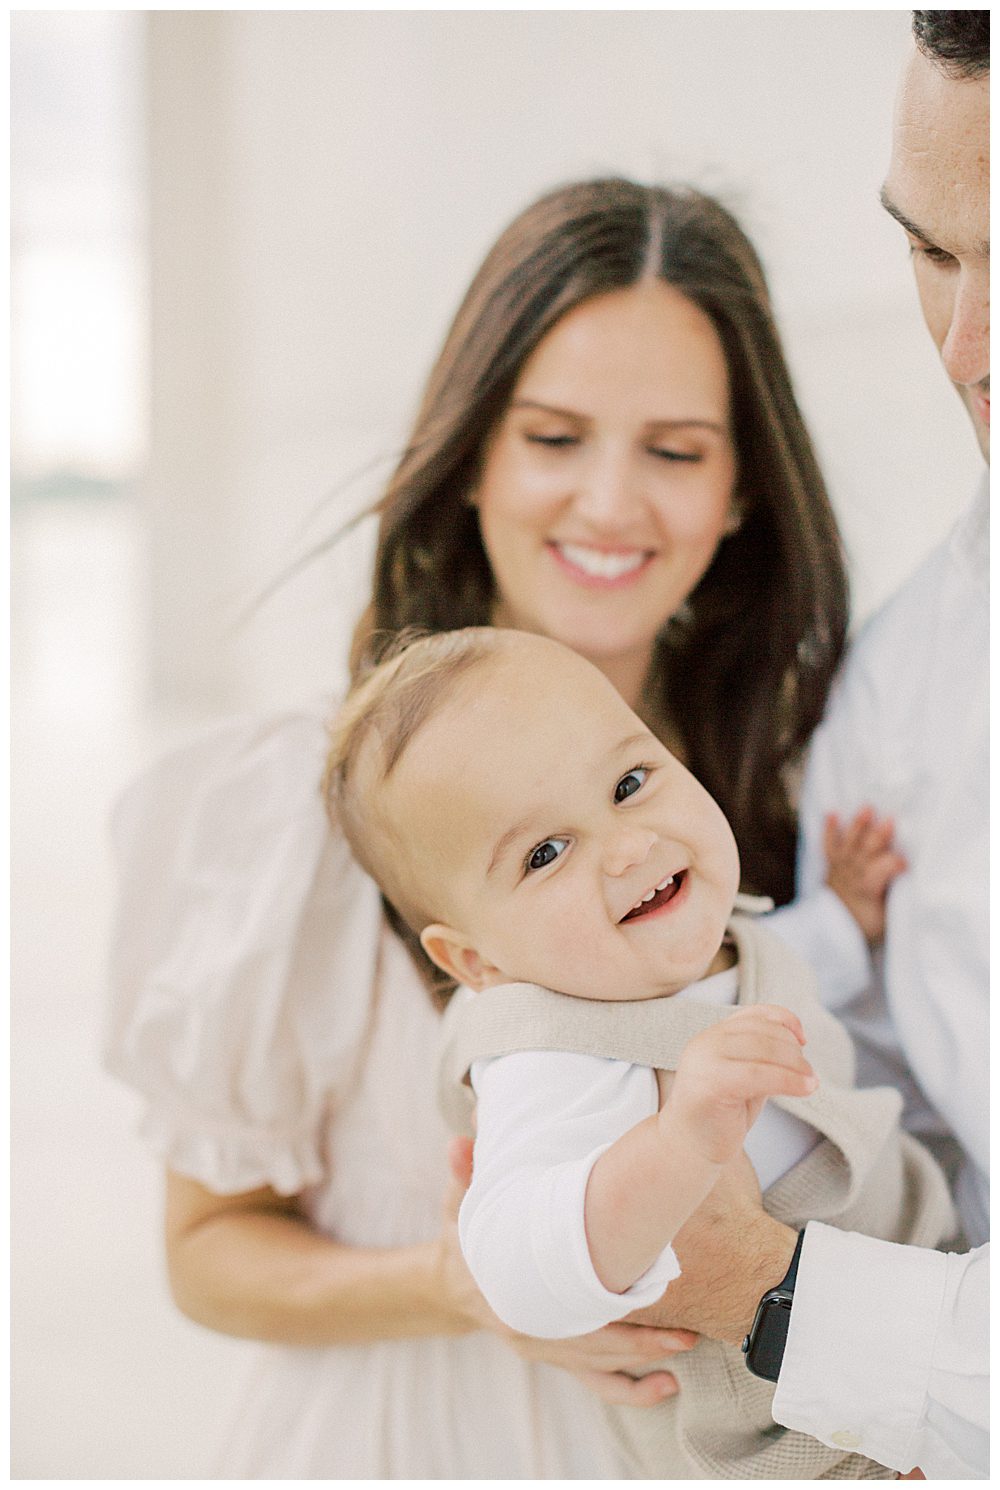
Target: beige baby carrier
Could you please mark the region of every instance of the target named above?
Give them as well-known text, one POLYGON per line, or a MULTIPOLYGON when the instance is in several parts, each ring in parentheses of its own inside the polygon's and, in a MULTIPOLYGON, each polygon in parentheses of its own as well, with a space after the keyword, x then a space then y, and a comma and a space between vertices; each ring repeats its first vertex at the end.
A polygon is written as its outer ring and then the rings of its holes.
MULTIPOLYGON (((811 1098, 776 1098, 777 1105, 813 1126, 822 1137, 815 1147, 765 1193, 764 1204, 773 1216, 796 1229, 813 1219, 895 1242, 934 1248, 954 1233, 954 1219, 943 1175, 926 1151, 898 1127, 902 1101, 895 1089, 852 1090, 855 1057, 847 1031, 819 1004, 814 976, 805 964, 773 934, 738 913, 726 933, 739 954, 739 1004, 780 1003, 799 1015, 807 1036, 807 1054, 822 1082, 811 1098)), ((750 1374, 739 1349, 708 1339, 667 1363, 678 1379, 680 1394, 653 1408, 603 1407, 617 1437, 626 1447, 637 1478, 893 1479, 894 1471, 775 1424, 770 1412, 774 1386, 750 1374)), ((530 984, 511 984, 451 1003, 445 1017, 439 1100, 447 1120, 456 1131, 471 1135, 474 1097, 467 1079, 473 1060, 524 1050, 556 1050, 600 1055, 666 1071, 674 1071, 688 1039, 731 1012, 684 998, 605 1003, 564 996, 530 984)))

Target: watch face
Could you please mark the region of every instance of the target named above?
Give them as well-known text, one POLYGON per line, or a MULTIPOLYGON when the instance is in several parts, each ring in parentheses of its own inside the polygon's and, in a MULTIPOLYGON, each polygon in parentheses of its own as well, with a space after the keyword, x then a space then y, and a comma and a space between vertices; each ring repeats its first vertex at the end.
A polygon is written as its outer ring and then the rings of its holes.
POLYGON ((777 1297, 764 1300, 760 1314, 748 1343, 747 1354, 747 1366, 753 1373, 770 1381, 777 1382, 780 1371, 789 1327, 792 1303, 791 1299, 777 1297))

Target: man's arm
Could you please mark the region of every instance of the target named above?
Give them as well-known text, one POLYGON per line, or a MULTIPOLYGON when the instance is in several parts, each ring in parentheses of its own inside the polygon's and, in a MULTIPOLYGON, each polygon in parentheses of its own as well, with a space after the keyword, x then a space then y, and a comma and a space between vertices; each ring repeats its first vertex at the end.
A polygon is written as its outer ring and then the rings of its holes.
MULTIPOLYGON (((812 1222, 806 1228, 783 1364, 772 1410, 778 1423, 905 1472, 919 1465, 928 1478, 975 1478, 988 1476, 988 1246, 960 1256, 893 1244, 812 1222)), ((678 1235, 674 1246, 683 1271, 658 1304, 629 1316, 630 1321, 665 1328, 683 1326, 736 1345, 750 1329, 760 1297, 786 1275, 797 1234, 762 1211, 751 1167, 742 1161, 728 1169, 708 1200, 678 1235)))
POLYGON ((709 1197, 675 1237, 674 1248, 682 1275, 670 1285, 658 1303, 627 1316, 630 1321, 662 1327, 680 1327, 739 1346, 751 1326, 762 1294, 782 1280, 790 1267, 798 1232, 769 1216, 762 1208, 758 1180, 749 1159, 743 1153, 724 1170, 709 1197))
MULTIPOLYGON (((776 1419, 826 1442, 857 1451, 905 1472, 918 1465, 928 1476, 973 1477, 987 1474, 986 1387, 986 1256, 982 1251, 958 1258, 841 1232, 814 1222, 808 1226, 798 1272, 789 1338, 774 1406, 776 1419)), ((760 1296, 784 1277, 795 1237, 732 1189, 711 1198, 674 1242, 683 1273, 658 1306, 638 1316, 644 1322, 680 1325, 734 1343, 749 1329, 760 1296)), ((870 672, 855 658, 813 746, 804 794, 800 886, 807 895, 821 883, 823 814, 832 809, 847 815, 867 800, 892 813, 899 804, 878 794, 879 782, 908 780, 905 764, 892 753, 908 746, 897 730, 879 728, 885 695, 870 672)), ((894 1064, 902 1055, 877 976, 867 994, 838 1011, 858 1041, 863 1084, 886 1079, 909 1090, 908 1117, 919 1125, 918 1098, 913 1080, 894 1064)))
POLYGON ((783 1364, 772 1409, 777 1422, 903 1471, 919 1466, 928 1478, 975 1478, 988 1476, 988 1245, 961 1256, 894 1244, 812 1223, 806 1229, 783 1364))

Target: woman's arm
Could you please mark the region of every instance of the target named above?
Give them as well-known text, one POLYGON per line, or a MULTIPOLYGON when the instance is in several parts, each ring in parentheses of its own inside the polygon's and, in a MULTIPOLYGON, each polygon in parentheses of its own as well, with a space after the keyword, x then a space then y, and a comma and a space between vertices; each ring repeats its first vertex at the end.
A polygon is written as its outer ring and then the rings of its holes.
POLYGON ((166 1202, 166 1246, 171 1290, 180 1310, 197 1322, 222 1333, 279 1343, 312 1346, 358 1344, 375 1340, 433 1334, 456 1335, 483 1327, 477 1315, 477 1291, 454 1260, 442 1236, 430 1242, 400 1248, 357 1248, 343 1245, 317 1232, 304 1217, 294 1196, 286 1199, 267 1187, 237 1195, 219 1196, 188 1178, 168 1170, 166 1202))
POLYGON ((222 1197, 178 1173, 167 1171, 166 1237, 169 1275, 174 1299, 185 1314, 204 1326, 232 1335, 294 1345, 332 1346, 425 1335, 456 1335, 489 1328, 524 1358, 542 1360, 567 1370, 603 1400, 635 1406, 652 1405, 677 1391, 673 1375, 660 1369, 634 1380, 633 1373, 649 1372, 651 1363, 694 1344, 695 1335, 621 1323, 568 1342, 535 1340, 506 1329, 489 1308, 473 1282, 458 1245, 456 1216, 471 1173, 471 1147, 462 1144, 452 1159, 454 1181, 446 1202, 441 1232, 434 1241, 401 1248, 356 1248, 337 1243, 316 1231, 304 1217, 295 1198, 283 1198, 268 1188, 222 1197))

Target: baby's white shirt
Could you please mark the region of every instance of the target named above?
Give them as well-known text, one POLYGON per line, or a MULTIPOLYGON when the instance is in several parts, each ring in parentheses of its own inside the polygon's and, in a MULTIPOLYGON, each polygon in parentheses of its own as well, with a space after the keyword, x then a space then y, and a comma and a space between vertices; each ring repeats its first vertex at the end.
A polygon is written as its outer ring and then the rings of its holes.
MULTIPOLYGON (((474 1176, 458 1215, 461 1249, 479 1288, 496 1314, 511 1328, 536 1337, 565 1338, 591 1332, 657 1300, 680 1271, 673 1249, 667 1245, 649 1270, 623 1293, 612 1293, 602 1286, 591 1263, 584 1225, 584 1197, 591 1170, 601 1154, 622 1135, 658 1109, 657 1077, 652 1069, 601 1057, 573 1053, 527 1051, 474 1062, 470 1075, 477 1102, 474 1176)), ((818 1141, 816 1130, 767 1102, 744 1145, 764 1190, 800 1160, 818 1141)), ((739 970, 733 967, 674 995, 720 1006, 736 1004, 739 970)), ((455 996, 476 997, 467 989, 455 996)))

